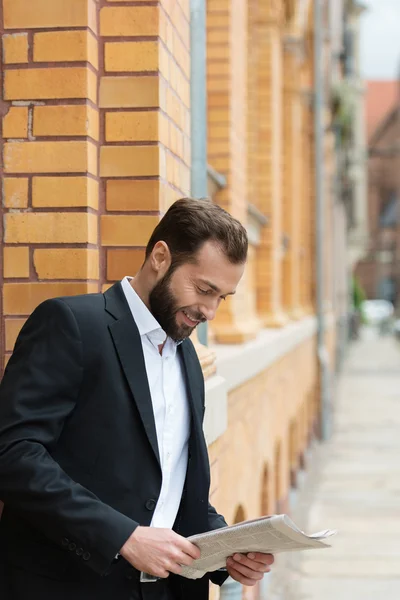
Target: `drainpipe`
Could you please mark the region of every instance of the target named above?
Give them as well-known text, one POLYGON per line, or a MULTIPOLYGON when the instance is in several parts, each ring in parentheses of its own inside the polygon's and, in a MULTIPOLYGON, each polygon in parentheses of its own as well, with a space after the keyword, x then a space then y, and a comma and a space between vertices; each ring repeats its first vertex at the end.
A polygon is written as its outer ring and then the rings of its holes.
MULTIPOLYGON (((206 0, 190 0, 190 26, 191 48, 191 159, 192 163, 191 174, 191 197, 199 200, 207 198, 208 192, 207 165, 207 101, 206 78, 206 0)), ((207 346, 207 323, 198 326, 198 336, 200 343, 207 346)))
POLYGON ((326 278, 324 260, 324 242, 325 234, 324 219, 325 215, 324 186, 324 86, 323 59, 323 50, 324 28, 322 8, 322 0, 314 0, 314 117, 315 139, 315 180, 316 202, 316 294, 317 316, 317 357, 319 366, 320 390, 320 431, 321 439, 325 440, 329 437, 330 429, 330 401, 329 362, 325 339, 326 335, 326 327, 324 305, 325 282, 326 278))

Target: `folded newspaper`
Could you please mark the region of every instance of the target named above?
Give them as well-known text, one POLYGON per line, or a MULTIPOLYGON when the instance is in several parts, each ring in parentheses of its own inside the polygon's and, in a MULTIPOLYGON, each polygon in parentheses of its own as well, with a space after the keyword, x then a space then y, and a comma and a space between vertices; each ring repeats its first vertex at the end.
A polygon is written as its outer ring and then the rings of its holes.
POLYGON ((201 550, 201 557, 193 562, 191 566, 183 566, 181 575, 187 578, 194 579, 201 578, 205 573, 217 570, 226 566, 226 559, 236 553, 258 552, 276 554, 280 552, 331 547, 325 540, 335 534, 336 531, 326 530, 311 535, 307 535, 299 529, 287 515, 274 515, 240 523, 187 538, 201 550))

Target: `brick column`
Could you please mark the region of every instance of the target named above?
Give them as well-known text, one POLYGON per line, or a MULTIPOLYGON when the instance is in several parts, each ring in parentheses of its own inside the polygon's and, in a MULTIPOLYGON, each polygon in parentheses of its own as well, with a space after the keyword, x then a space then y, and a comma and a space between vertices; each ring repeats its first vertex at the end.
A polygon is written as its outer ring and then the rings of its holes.
MULTIPOLYGON (((228 185, 216 195, 216 201, 244 224, 247 223, 248 213, 248 181, 247 166, 248 162, 247 133, 248 122, 247 85, 248 67, 247 2, 243 0, 209 0, 207 5, 208 105, 208 159, 211 166, 226 176, 228 185)), ((256 306, 249 291, 251 284, 251 274, 246 273, 234 298, 229 298, 220 308, 212 327, 216 341, 224 343, 240 343, 255 336, 259 327, 259 322, 256 315, 256 306)))
POLYGON ((283 262, 282 274, 283 306, 286 313, 292 318, 296 319, 301 317, 302 313, 300 306, 300 247, 302 203, 301 192, 301 176, 300 163, 302 159, 301 130, 300 80, 299 75, 300 66, 298 42, 290 38, 285 40, 283 51, 284 74, 283 99, 283 157, 282 184, 283 192, 282 207, 283 217, 282 222, 286 249, 283 262))
POLYGON ((104 62, 101 66, 100 93, 99 103, 101 111, 101 150, 100 167, 103 195, 101 226, 101 240, 105 269, 102 274, 102 282, 106 287, 126 274, 134 274, 142 263, 146 243, 161 214, 178 198, 189 194, 190 182, 190 99, 189 10, 187 2, 129 3, 114 6, 103 0, 100 3, 100 33, 104 62))
POLYGON ((259 106, 258 119, 259 127, 257 176, 257 187, 259 195, 259 209, 270 218, 268 227, 263 230, 260 248, 258 250, 258 310, 266 327, 279 327, 285 324, 287 319, 282 310, 282 139, 282 71, 281 32, 283 16, 277 8, 271 7, 270 3, 263 3, 259 21, 259 66, 258 73, 259 106))
POLYGON ((1 103, 3 134, 2 138, 3 162, 3 216, 4 228, 2 256, 3 270, 2 345, 8 359, 18 333, 26 318, 39 303, 49 297, 98 291, 99 274, 98 225, 98 155, 99 125, 97 105, 97 77, 98 59, 96 5, 93 0, 1 0, 3 28, 3 95, 1 103))

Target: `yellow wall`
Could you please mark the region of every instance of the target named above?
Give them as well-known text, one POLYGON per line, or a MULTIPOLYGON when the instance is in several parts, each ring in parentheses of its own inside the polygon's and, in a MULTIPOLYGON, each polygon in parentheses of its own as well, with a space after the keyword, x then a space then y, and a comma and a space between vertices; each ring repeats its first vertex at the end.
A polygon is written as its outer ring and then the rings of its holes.
MULTIPOLYGON (((102 290, 126 274, 134 274, 142 262, 144 246, 159 217, 176 198, 190 193, 190 0, 161 0, 159 4, 82 0, 0 0, 4 23, 3 42, 4 94, 1 101, 3 120, 3 201, 4 235, 1 254, 3 283, 0 357, 8 359, 22 324, 38 303, 49 297, 102 290)), ((208 159, 211 166, 225 176, 228 184, 214 199, 247 224, 250 203, 268 220, 259 228, 260 242, 252 242, 249 269, 236 297, 225 304, 212 327, 213 350, 218 354, 218 343, 251 343, 264 326, 283 330, 313 313, 315 288, 313 114, 310 99, 313 66, 311 18, 301 23, 295 9, 299 3, 281 0, 207 0, 207 29, 208 159)), ((209 447, 212 470, 212 501, 232 523, 239 514, 247 518, 287 508, 291 470, 294 477, 318 416, 318 375, 314 337, 309 338, 266 370, 228 394, 228 429, 209 447)), ((327 263, 332 261, 329 251, 332 224, 327 213, 327 263)), ((333 361, 336 337, 332 326, 327 344, 333 361)), ((333 292, 328 281, 326 288, 327 308, 333 292)), ((209 373, 213 372, 210 355, 203 359, 209 373)), ((330 162, 332 149, 328 139, 325 160, 330 162)))

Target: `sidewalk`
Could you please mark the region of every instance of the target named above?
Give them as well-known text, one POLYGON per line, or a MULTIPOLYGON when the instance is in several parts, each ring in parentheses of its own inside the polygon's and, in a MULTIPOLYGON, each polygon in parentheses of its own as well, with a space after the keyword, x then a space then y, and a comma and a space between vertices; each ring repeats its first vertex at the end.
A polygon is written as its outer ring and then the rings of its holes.
POLYGON ((335 409, 335 428, 330 442, 317 446, 310 467, 310 472, 302 486, 293 516, 300 526, 310 533, 327 528, 338 529, 338 535, 333 540, 333 548, 277 557, 277 572, 273 579, 268 600, 399 600, 400 596, 400 344, 390 337, 377 338, 366 332, 361 340, 350 348, 346 365, 339 386, 335 409))

